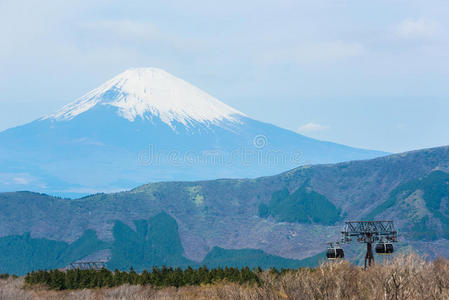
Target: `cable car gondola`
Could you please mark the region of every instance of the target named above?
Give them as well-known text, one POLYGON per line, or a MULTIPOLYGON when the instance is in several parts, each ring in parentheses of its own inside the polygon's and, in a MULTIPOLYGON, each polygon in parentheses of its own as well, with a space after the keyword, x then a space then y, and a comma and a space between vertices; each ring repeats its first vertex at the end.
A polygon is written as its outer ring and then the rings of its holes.
POLYGON ((392 243, 379 242, 381 243, 377 243, 375 247, 376 254, 393 254, 394 250, 393 245, 392 243))
POLYGON ((340 247, 339 246, 333 247, 332 245, 327 249, 326 254, 327 259, 332 260, 339 259, 343 259, 344 257, 344 250, 340 247))

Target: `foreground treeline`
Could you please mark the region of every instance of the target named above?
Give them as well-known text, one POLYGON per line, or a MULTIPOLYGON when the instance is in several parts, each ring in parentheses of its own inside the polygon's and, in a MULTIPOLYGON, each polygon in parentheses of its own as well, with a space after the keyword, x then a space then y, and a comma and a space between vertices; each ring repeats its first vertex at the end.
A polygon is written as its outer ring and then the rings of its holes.
POLYGON ((209 269, 205 266, 195 269, 190 267, 183 270, 179 268, 174 269, 170 267, 163 266, 162 268, 154 267, 151 272, 145 271, 139 274, 132 269, 128 272, 116 270, 112 272, 106 269, 96 270, 73 270, 61 271, 57 270, 30 272, 25 277, 25 282, 30 285, 37 284, 43 284, 47 286, 51 289, 60 290, 111 287, 127 284, 134 285, 149 285, 159 287, 167 287, 171 286, 178 287, 189 285, 192 286, 210 284, 220 281, 227 281, 242 284, 246 283, 251 284, 259 283, 259 279, 256 273, 262 272, 262 270, 252 270, 246 267, 240 269, 236 268, 223 268, 209 269))
POLYGON ((0 274, 0 279, 8 279, 10 277, 15 278, 19 277, 15 275, 11 275, 7 273, 2 273, 4 274, 0 274))
MULTIPOLYGON (((102 288, 91 288, 57 291, 58 285, 50 286, 52 281, 43 281, 46 276, 54 277, 53 282, 61 282, 70 276, 78 275, 76 271, 64 273, 55 271, 49 272, 37 272, 29 274, 26 279, 29 284, 38 282, 42 284, 31 285, 24 282, 24 278, 0 280, 0 299, 136 299, 271 299, 275 300, 288 299, 392 299, 449 299, 449 260, 441 258, 430 262, 416 255, 400 255, 381 264, 376 264, 367 270, 344 261, 333 263, 325 263, 313 269, 286 270, 281 272, 254 270, 234 270, 228 269, 229 275, 221 275, 223 279, 216 274, 212 275, 216 270, 169 270, 136 274, 132 272, 109 272, 105 270, 94 272, 85 271, 93 278, 99 274, 103 273, 117 280, 114 287, 109 287, 104 283, 102 288), (190 273, 185 279, 190 278, 177 288, 174 277, 190 273), (147 284, 138 281, 146 278, 160 278, 152 284, 150 279, 147 284), (248 274, 252 279, 244 279, 244 274, 248 274), (161 276, 164 271, 167 275, 161 276)), ((93 281, 86 279, 85 284, 93 282, 91 286, 101 286, 93 281)))

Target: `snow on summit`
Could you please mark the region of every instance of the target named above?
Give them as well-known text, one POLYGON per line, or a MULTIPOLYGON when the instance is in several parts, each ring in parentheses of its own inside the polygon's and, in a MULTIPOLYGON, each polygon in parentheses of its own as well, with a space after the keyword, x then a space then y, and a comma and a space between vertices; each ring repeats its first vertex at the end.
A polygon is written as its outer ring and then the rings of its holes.
POLYGON ((188 126, 190 122, 195 121, 203 123, 215 123, 223 121, 237 122, 239 116, 245 116, 244 114, 225 104, 185 81, 170 74, 163 70, 155 68, 134 68, 121 73, 97 88, 89 92, 56 112, 45 117, 42 119, 70 120, 79 115, 98 105, 107 105, 116 107, 119 115, 131 121, 140 118, 150 119, 157 117, 170 126, 176 121, 188 126))

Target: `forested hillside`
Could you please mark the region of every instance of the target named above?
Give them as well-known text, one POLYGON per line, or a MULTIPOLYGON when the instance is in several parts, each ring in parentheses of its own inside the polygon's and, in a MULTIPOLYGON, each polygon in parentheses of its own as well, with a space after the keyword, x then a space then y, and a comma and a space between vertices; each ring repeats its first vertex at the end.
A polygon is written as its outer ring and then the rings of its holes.
POLYGON ((111 266, 144 268, 153 264, 172 264, 182 266, 205 261, 212 265, 224 258, 239 265, 238 257, 245 257, 249 263, 269 265, 279 263, 289 265, 290 261, 281 258, 301 260, 323 252, 328 241, 336 240, 344 220, 354 220, 372 218, 386 218, 394 220, 400 232, 400 240, 406 247, 431 256, 448 255, 448 198, 449 146, 411 152, 363 161, 301 167, 276 176, 235 180, 228 179, 193 182, 163 182, 144 185, 127 192, 94 195, 78 199, 64 199, 28 192, 0 193, 0 235, 1 255, 17 253, 31 257, 27 250, 28 244, 51 245, 52 249, 44 260, 61 266, 68 261, 85 257, 108 260, 111 266), (263 252, 235 252, 241 249, 259 249, 263 252), (14 244, 18 252, 12 252, 4 247, 14 244))

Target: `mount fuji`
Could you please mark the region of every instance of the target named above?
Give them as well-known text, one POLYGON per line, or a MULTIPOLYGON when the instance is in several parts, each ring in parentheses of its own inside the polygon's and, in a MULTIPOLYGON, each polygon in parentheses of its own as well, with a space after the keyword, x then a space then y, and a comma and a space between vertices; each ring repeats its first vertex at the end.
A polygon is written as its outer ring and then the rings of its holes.
POLYGON ((365 150, 313 139, 282 128, 255 120, 227 105, 188 83, 162 70, 154 68, 137 68, 127 70, 57 111, 30 123, 0 132, 0 191, 31 190, 67 196, 76 196, 90 193, 122 190, 153 181, 193 180, 221 178, 254 177, 272 175, 304 164, 331 163, 372 158, 384 155, 384 152, 365 150))

